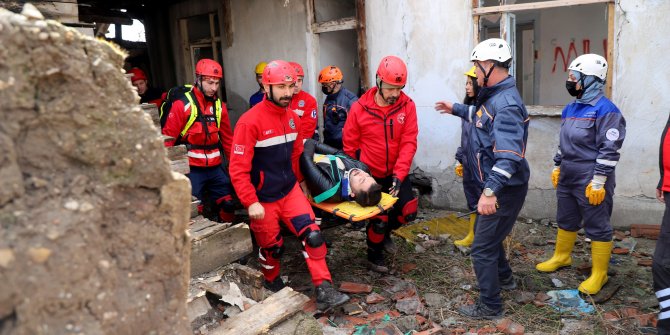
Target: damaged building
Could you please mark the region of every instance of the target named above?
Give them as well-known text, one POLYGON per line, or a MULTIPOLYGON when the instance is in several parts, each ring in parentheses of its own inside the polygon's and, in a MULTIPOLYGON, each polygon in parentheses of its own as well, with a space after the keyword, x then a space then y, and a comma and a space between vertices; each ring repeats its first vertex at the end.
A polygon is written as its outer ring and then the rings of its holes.
MULTIPOLYGON (((564 87, 570 62, 583 52, 605 55, 610 65, 605 92, 622 111, 627 121, 627 138, 621 151, 612 224, 623 228, 638 223, 659 224, 664 208, 653 196, 658 180, 658 144, 668 116, 665 71, 667 63, 665 37, 670 2, 654 0, 576 0, 554 1, 509 0, 436 1, 422 0, 276 0, 129 1, 67 0, 33 2, 45 17, 55 19, 85 35, 113 41, 128 53, 126 58, 82 41, 98 56, 121 68, 139 67, 146 72, 152 86, 165 89, 194 81, 194 66, 200 58, 212 58, 223 65, 224 77, 219 94, 228 107, 232 126, 248 108, 248 97, 258 89, 254 72, 257 62, 284 59, 301 63, 306 71, 304 89, 316 97, 320 107, 325 97, 317 81, 319 70, 330 64, 342 68, 345 88, 359 94, 374 85, 376 65, 384 55, 397 55, 406 61, 410 75, 404 90, 416 103, 419 127, 418 148, 412 168, 416 180, 421 180, 421 207, 460 210, 466 207, 460 179, 454 174, 455 153, 460 141, 460 120, 442 115, 433 108, 438 100, 462 101, 465 83, 463 73, 470 68, 469 53, 477 42, 494 36, 506 39, 514 49, 513 75, 531 117, 527 156, 532 171, 529 192, 521 216, 531 219, 555 219, 556 195, 551 183, 552 159, 557 149, 562 107, 571 100, 564 87)), ((186 244, 216 234, 228 234, 238 241, 248 234, 237 225, 227 232, 204 221, 190 237, 183 232, 187 227, 185 219, 184 198, 166 196, 167 191, 183 192, 186 188, 184 176, 177 177, 160 164, 150 165, 147 157, 162 158, 162 143, 138 135, 149 126, 120 124, 114 130, 127 125, 133 141, 152 155, 113 156, 114 176, 91 173, 106 163, 104 156, 63 178, 31 178, 26 191, 7 182, 0 192, 0 209, 12 199, 45 187, 62 202, 74 222, 86 222, 111 218, 86 208, 129 194, 133 201, 149 201, 127 217, 110 219, 112 223, 124 224, 124 220, 148 223, 139 230, 135 226, 117 242, 106 225, 93 233, 83 231, 82 238, 95 236, 103 254, 111 249, 117 259, 94 259, 97 273, 115 270, 112 285, 121 285, 128 278, 140 276, 144 282, 128 289, 147 293, 141 301, 127 301, 118 296, 110 304, 128 314, 106 311, 107 304, 83 299, 106 291, 96 291, 105 277, 81 272, 91 259, 75 258, 67 268, 80 277, 74 284, 88 287, 66 303, 42 306, 31 316, 38 320, 50 313, 64 316, 57 325, 74 333, 79 320, 67 320, 67 313, 87 307, 93 316, 79 323, 102 334, 114 328, 116 320, 139 325, 150 310, 155 321, 137 330, 128 325, 121 331, 160 329, 159 333, 188 332, 189 323, 216 308, 203 298, 214 289, 187 292, 185 274, 200 275, 217 267, 223 256, 230 263, 251 252, 250 242, 237 249, 220 249, 215 257, 205 244, 190 247, 186 244), (88 193, 93 177, 123 179, 88 203, 72 203, 68 197, 88 193), (192 293, 189 299, 209 306, 201 315, 190 315, 179 300, 192 293), (137 234, 148 238, 141 257, 127 251, 137 234), (124 158, 148 164, 142 168, 126 162, 124 158), (126 176, 132 169, 140 169, 136 177, 126 176), (163 311, 152 311, 154 305, 167 306, 163 311), (69 185, 65 194, 53 190, 69 185), (107 236, 111 246, 103 245, 107 236)), ((52 235, 58 241, 68 228, 53 228, 48 203, 32 219, 46 219, 37 231, 44 234, 26 255, 0 244, 0 274, 25 260, 24 271, 31 265, 64 260, 45 246, 52 235)), ((95 77, 84 82, 103 89, 95 99, 117 99, 113 85, 119 85, 117 102, 135 97, 129 84, 113 76, 111 67, 98 72, 113 79, 107 87, 95 77)), ((19 290, 0 292, 0 321, 18 323, 16 316, 27 312, 6 307, 19 301, 19 290)), ((54 143, 68 147, 67 155, 80 153, 74 144, 86 139, 49 134, 54 143)), ((26 1, 3 1, 0 7, 19 13, 26 1)), ((16 205, 8 222, 28 222, 20 217, 27 208, 16 205)), ((70 299, 72 292, 50 292, 44 300, 70 299)), ((127 107, 135 115, 141 112, 119 102, 109 110, 120 113, 127 107)), ((0 164, 0 172, 18 178, 21 174, 0 164)), ((128 203, 103 207, 109 211, 127 210, 128 203)), ((0 91, 6 88, 5 68, 0 69, 0 91)), ((56 161, 57 168, 64 169, 75 160, 56 161)), ((114 143, 114 133, 103 133, 101 137, 114 143)), ((12 289, 24 279, 11 277, 12 289)), ((35 288, 40 281, 31 276, 27 279, 35 288)), ((30 108, 17 98, 16 108, 30 108)), ((10 139, 2 136, 0 142, 12 147, 10 139)), ((212 283, 203 278, 198 283, 211 288, 212 283)), ((18 151, 7 154, 29 160, 18 151)), ((52 333, 35 325, 35 332, 52 333)), ((101 148, 90 146, 80 150, 96 151, 101 148)), ((77 239, 68 250, 76 253, 77 239)), ((652 262, 649 254, 640 256, 646 262, 652 262)), ((234 269, 236 277, 247 270, 234 269)), ((19 240, 19 233, 7 238, 19 240)))

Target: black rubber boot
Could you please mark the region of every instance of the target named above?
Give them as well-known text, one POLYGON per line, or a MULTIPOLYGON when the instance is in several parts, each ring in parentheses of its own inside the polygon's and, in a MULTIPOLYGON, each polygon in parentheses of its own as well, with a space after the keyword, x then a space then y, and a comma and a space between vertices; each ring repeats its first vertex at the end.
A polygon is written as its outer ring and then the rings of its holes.
POLYGON ((343 304, 349 300, 349 296, 336 290, 329 281, 323 281, 322 284, 316 287, 316 298, 317 308, 323 311, 336 307, 343 304))

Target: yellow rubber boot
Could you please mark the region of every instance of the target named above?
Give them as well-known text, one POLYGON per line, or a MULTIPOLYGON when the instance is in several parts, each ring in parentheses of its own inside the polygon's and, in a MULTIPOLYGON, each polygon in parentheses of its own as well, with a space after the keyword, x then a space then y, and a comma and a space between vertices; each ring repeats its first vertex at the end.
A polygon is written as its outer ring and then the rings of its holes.
POLYGON ((460 246, 468 247, 472 245, 474 238, 474 226, 476 221, 477 215, 475 214, 470 214, 469 228, 469 232, 468 233, 463 239, 455 241, 454 244, 460 246))
POLYGON ((555 251, 553 256, 548 260, 536 265, 536 269, 541 272, 552 272, 562 267, 570 266, 572 262, 571 255, 577 236, 577 232, 570 232, 559 228, 557 234, 555 251))
POLYGON ((608 280, 607 274, 613 243, 612 241, 608 242, 601 242, 593 241, 591 246, 592 258, 592 268, 590 277, 580 284, 578 288, 580 292, 587 294, 594 295, 598 293, 608 280))

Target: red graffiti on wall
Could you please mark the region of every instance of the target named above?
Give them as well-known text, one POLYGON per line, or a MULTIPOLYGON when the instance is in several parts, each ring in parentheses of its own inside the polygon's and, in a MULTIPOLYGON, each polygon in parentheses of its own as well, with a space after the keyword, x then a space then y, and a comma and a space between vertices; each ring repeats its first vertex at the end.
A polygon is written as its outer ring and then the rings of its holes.
MULTIPOLYGON (((557 65, 559 60, 562 61, 563 68, 563 72, 567 72, 567 68, 571 61, 578 56, 578 55, 574 40, 570 42, 570 43, 567 49, 567 56, 561 46, 556 46, 554 52, 554 61, 552 69, 552 73, 556 72, 557 65)), ((582 54, 590 53, 590 39, 582 39, 582 54)), ((607 39, 603 39, 603 54, 606 59, 607 57, 607 39)))

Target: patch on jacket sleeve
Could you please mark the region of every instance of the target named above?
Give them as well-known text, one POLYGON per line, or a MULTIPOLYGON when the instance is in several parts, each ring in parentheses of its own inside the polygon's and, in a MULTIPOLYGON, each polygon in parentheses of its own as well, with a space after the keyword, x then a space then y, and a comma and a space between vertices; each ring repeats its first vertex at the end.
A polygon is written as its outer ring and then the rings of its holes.
POLYGON ((620 134, 617 128, 612 128, 606 131, 606 138, 611 141, 615 141, 619 139, 620 134))
POLYGON ((244 155, 245 147, 244 145, 234 144, 234 148, 233 153, 236 154, 240 155, 244 155))

